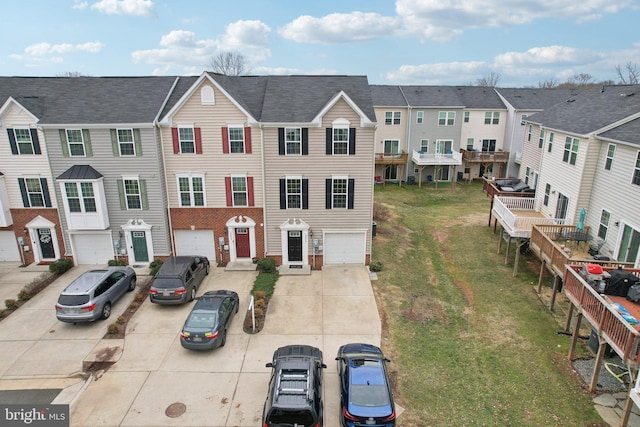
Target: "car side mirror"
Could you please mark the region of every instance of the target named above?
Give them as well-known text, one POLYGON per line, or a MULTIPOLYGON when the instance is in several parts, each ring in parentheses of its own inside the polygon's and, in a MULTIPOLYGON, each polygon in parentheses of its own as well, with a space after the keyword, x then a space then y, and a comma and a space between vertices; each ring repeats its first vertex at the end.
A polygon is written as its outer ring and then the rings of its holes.
POLYGON ((321 368, 327 368, 327 365, 323 363, 321 364, 321 368))
POLYGON ((386 358, 384 358, 384 361, 388 363, 392 362, 391 361, 390 359, 386 358))
POLYGON ((338 361, 342 360, 342 357, 338 357, 340 356, 334 358, 336 359, 334 360, 338 361))
POLYGON ((273 367, 273 363, 269 362, 270 363, 266 363, 265 366, 266 367, 271 368, 273 367))

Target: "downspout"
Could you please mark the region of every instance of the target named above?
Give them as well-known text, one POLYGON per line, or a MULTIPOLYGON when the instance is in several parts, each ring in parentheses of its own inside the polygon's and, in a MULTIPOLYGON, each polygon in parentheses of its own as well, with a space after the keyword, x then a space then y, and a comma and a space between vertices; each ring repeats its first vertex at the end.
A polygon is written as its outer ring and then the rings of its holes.
POLYGON ((407 133, 407 139, 406 144, 408 157, 407 155, 407 161, 405 173, 405 183, 408 178, 410 164, 412 160, 412 156, 409 156, 410 152, 409 153, 410 148, 411 136, 411 119, 412 107, 408 101, 403 91, 401 86, 398 87, 406 103, 408 109, 407 130, 406 135, 407 133))
POLYGON ((263 123, 259 122, 259 127, 261 131, 261 136, 260 140, 261 148, 261 159, 262 195, 263 222, 263 239, 264 251, 263 258, 269 253, 268 249, 267 228, 268 221, 267 220, 266 197, 265 167, 264 140, 264 136, 263 123))
POLYGON ((170 208, 168 184, 166 167, 162 129, 159 124, 159 116, 164 109, 180 78, 177 76, 155 119, 153 123, 158 130, 160 138, 160 148, 162 163, 162 171, 164 179, 165 193, 167 209, 167 216, 169 232, 171 253, 175 255, 175 245, 172 226, 171 212, 170 208))

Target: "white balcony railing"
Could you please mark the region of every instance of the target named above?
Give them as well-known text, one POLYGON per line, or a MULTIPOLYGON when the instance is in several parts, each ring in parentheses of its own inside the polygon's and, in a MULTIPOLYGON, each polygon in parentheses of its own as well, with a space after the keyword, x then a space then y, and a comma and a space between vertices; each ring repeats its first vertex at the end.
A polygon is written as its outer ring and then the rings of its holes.
POLYGON ((534 224, 564 224, 565 220, 561 219, 544 217, 540 212, 539 202, 536 198, 522 197, 510 197, 496 196, 494 200, 492 212, 495 217, 509 234, 510 236, 515 237, 529 238, 531 235, 531 229, 534 224))
POLYGON ((413 149, 412 159, 413 163, 420 166, 431 165, 462 165, 462 154, 458 151, 453 151, 450 153, 424 153, 413 149))

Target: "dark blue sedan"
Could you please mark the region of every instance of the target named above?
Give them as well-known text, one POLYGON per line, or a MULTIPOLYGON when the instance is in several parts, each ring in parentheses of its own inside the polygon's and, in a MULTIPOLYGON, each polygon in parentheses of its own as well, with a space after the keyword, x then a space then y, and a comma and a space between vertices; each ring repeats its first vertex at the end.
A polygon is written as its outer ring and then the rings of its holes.
POLYGON ((180 336, 180 342, 183 348, 195 350, 210 350, 215 348, 225 346, 226 340, 227 330, 234 316, 239 311, 239 298, 237 293, 233 291, 223 290, 209 291, 197 298, 196 302, 184 324, 180 336))
POLYGON ((394 427, 396 415, 392 394, 387 374, 386 363, 390 361, 385 358, 380 348, 373 345, 360 343, 345 344, 339 348, 337 357, 341 388, 341 426, 346 427, 394 427))

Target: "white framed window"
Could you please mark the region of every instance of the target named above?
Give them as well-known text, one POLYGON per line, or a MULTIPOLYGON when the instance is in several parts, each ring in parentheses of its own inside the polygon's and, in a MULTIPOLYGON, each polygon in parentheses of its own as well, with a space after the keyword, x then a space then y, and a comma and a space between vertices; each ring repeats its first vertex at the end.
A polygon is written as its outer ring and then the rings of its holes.
POLYGON ((484 124, 496 125, 499 124, 500 114, 500 112, 485 112, 485 117, 484 124))
POLYGON ((348 176, 332 176, 332 209, 347 209, 348 205, 348 176))
POLYGON ((345 126, 334 126, 332 130, 333 138, 332 144, 333 148, 333 155, 348 155, 349 137, 349 128, 345 126))
POLYGON ((552 150, 554 139, 554 132, 550 132, 549 134, 549 138, 547 151, 550 152, 552 152, 552 150))
POLYGON ((18 151, 18 154, 35 154, 34 146, 31 135, 31 130, 27 127, 23 128, 13 128, 13 131, 18 151))
POLYGON ((579 148, 579 139, 576 138, 566 137, 564 152, 563 157, 563 161, 572 165, 576 164, 578 150, 579 148))
POLYGON ((528 184, 529 182, 529 178, 531 170, 530 167, 526 167, 525 176, 525 184, 528 184))
POLYGON ((247 177, 244 175, 231 175, 231 187, 232 192, 233 206, 248 206, 248 194, 247 177))
POLYGON ((24 180, 26 189, 26 193, 29 200, 29 207, 45 207, 45 199, 41 179, 37 178, 25 178, 24 180))
POLYGON ((607 233, 610 219, 610 212, 607 212, 609 211, 603 209, 601 213, 601 216, 599 224, 598 232, 597 236, 604 240, 606 240, 607 233))
POLYGON ((455 123, 455 116, 457 114, 453 111, 440 111, 438 115, 438 125, 441 126, 453 126, 455 123))
POLYGON ((424 111, 417 111, 416 114, 416 123, 419 124, 423 124, 424 120, 424 111))
POLYGON ((385 113, 385 125, 399 125, 401 122, 401 112, 399 111, 388 111, 386 112, 385 113))
POLYGON ((120 156, 135 156, 135 144, 134 140, 133 129, 116 129, 117 136, 120 156))
POLYGON ((524 126, 525 124, 525 122, 528 117, 528 115, 526 114, 522 114, 521 119, 521 126, 524 126))
POLYGON ((636 185, 640 185, 640 150, 637 155, 633 173, 632 183, 636 185))
POLYGON ((532 134, 533 130, 533 126, 531 125, 530 124, 528 128, 527 141, 531 141, 532 134))
POLYGON ((286 176, 286 209, 298 209, 302 208, 302 176, 286 176))
POLYGON ((544 197, 543 202, 545 206, 548 206, 550 198, 551 189, 551 185, 547 183, 545 186, 544 197))
POLYGON ((285 128, 285 155, 301 155, 302 151, 302 132, 301 128, 285 128))
POLYGON ((474 138, 467 138, 467 149, 468 151, 472 151, 474 147, 474 138))
POLYGON ((97 210, 94 188, 91 182, 64 182, 65 194, 69 208, 69 211, 73 213, 96 212, 97 210))
POLYGON ((384 154, 389 155, 401 154, 400 153, 399 144, 399 140, 385 140, 383 141, 384 149, 384 154))
POLYGON ((182 174, 177 176, 177 182, 180 201, 180 206, 188 207, 189 206, 199 207, 206 206, 205 193, 204 176, 201 174, 182 174))
POLYGON ((85 148, 85 143, 82 130, 80 129, 66 129, 65 131, 69 153, 69 155, 75 157, 75 156, 82 157, 86 155, 85 148))
POLYGON ((126 208, 129 210, 142 210, 142 201, 139 178, 137 177, 124 177, 123 180, 124 198, 125 196, 126 208))
POLYGON ((241 154, 245 152, 244 133, 244 126, 229 126, 228 129, 229 145, 230 153, 239 153, 241 154))
POLYGON ((608 146, 604 169, 609 171, 611 170, 614 157, 616 148, 616 144, 609 144, 608 146))
POLYGON ((185 154, 195 154, 195 134, 193 126, 178 126, 178 134, 180 150, 180 153, 185 154))
POLYGON ((539 148, 543 148, 545 137, 545 129, 541 129, 540 131, 539 142, 539 148))
POLYGON ((429 143, 429 139, 421 139, 420 142, 420 151, 424 153, 427 153, 428 151, 429 143))
POLYGON ((470 113, 469 111, 465 111, 464 114, 464 119, 463 117, 464 123, 469 123, 470 119, 470 113))

